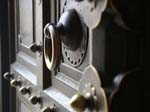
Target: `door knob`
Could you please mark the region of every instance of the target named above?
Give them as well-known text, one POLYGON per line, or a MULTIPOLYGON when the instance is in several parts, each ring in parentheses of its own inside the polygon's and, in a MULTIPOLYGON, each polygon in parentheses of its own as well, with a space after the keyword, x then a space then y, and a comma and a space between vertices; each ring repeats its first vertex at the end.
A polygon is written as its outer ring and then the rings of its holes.
POLYGON ((41 46, 34 43, 32 43, 29 47, 30 50, 34 53, 38 52, 36 51, 40 52, 42 51, 42 50, 41 46))
POLYGON ((35 104, 40 103, 41 98, 36 96, 31 96, 29 99, 30 103, 34 105, 37 105, 35 104))
POLYGON ((13 73, 7 72, 6 73, 5 72, 3 76, 5 79, 9 79, 13 78, 13 73))
POLYGON ((63 13, 59 20, 58 24, 57 25, 58 28, 61 34, 61 39, 64 44, 69 48, 74 51, 78 48, 81 42, 83 35, 83 30, 81 21, 79 16, 75 9, 71 9, 63 13))
POLYGON ((98 101, 97 103, 97 97, 95 96, 93 96, 88 92, 84 95, 77 94, 72 97, 70 101, 70 106, 71 104, 72 108, 78 112, 82 112, 87 108, 91 110, 96 109, 97 109, 97 105, 98 101))
POLYGON ((104 89, 101 86, 101 84, 98 72, 97 71, 94 66, 90 65, 88 67, 87 66, 83 72, 82 77, 80 81, 78 94, 74 95, 71 99, 70 102, 70 106, 71 104, 72 108, 78 112, 82 112, 86 111, 91 112, 108 112, 108 108, 106 96, 104 89))
POLYGON ((63 13, 57 25, 51 24, 53 23, 48 23, 44 28, 44 56, 46 64, 48 68, 48 69, 52 71, 56 69, 58 64, 59 64, 61 57, 61 42, 63 42, 66 46, 68 48, 73 51, 75 51, 80 45, 82 39, 83 33, 83 31, 80 19, 77 13, 74 9, 71 9, 63 13))
POLYGON ((30 92, 30 88, 28 86, 28 88, 23 86, 23 87, 20 88, 19 91, 22 95, 25 95, 30 92))
POLYGON ((11 86, 16 88, 16 87, 20 85, 21 81, 20 83, 20 80, 12 79, 10 83, 11 86))
POLYGON ((83 112, 85 110, 86 106, 86 100, 84 96, 77 94, 73 96, 70 102, 70 104, 72 107, 72 109, 73 107, 75 111, 76 110, 78 112, 83 112))

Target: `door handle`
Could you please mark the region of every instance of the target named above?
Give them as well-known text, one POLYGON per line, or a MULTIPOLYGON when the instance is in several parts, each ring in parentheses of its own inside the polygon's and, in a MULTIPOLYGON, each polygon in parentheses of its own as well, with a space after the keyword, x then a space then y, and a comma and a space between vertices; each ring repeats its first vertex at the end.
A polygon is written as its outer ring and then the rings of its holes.
POLYGON ((102 89, 101 83, 100 76, 98 72, 97 71, 94 66, 90 65, 83 71, 83 72, 81 80, 80 79, 79 89, 78 93, 74 95, 71 99, 69 103, 70 103, 71 107, 78 112, 82 112, 86 110, 87 108, 89 111, 90 112, 108 112, 108 108, 106 95, 103 88, 102 89))
POLYGON ((28 93, 29 95, 30 91, 30 87, 28 87, 22 86, 19 90, 19 91, 22 95, 26 95, 28 93))
POLYGON ((71 99, 70 104, 73 109, 74 107, 74 111, 75 110, 78 112, 83 112, 86 108, 90 108, 90 109, 94 108, 96 111, 98 107, 98 100, 96 96, 91 96, 93 95, 89 92, 87 92, 84 96, 80 94, 75 94, 71 99))
POLYGON ((61 45, 60 36, 57 29, 55 25, 50 23, 51 24, 47 24, 44 29, 44 57, 46 64, 47 68, 52 71, 56 69, 58 64, 59 64, 61 57, 61 45))
POLYGON ((74 51, 80 47, 80 45, 83 35, 83 30, 80 19, 77 13, 74 9, 72 9, 63 13, 59 20, 58 24, 57 25, 51 24, 53 23, 48 23, 44 28, 44 56, 46 64, 49 70, 53 71, 54 70, 55 70, 60 62, 61 58, 61 51, 62 47, 61 43, 63 43, 69 50, 74 51))

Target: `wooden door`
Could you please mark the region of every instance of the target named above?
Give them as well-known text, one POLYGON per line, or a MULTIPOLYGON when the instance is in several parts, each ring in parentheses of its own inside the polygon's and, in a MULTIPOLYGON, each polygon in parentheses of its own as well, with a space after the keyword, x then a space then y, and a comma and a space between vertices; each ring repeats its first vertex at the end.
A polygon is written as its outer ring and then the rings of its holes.
POLYGON ((138 60, 142 57, 137 57, 141 52, 138 48, 138 44, 142 45, 138 36, 128 30, 128 25, 114 3, 107 0, 14 0, 14 30, 16 39, 15 44, 15 61, 12 62, 10 72, 4 75, 5 79, 10 79, 10 83, 12 87, 16 88, 16 108, 17 112, 108 112, 110 111, 121 112, 125 111, 124 106, 126 99, 118 97, 121 95, 125 95, 125 98, 129 99, 132 97, 134 103, 133 110, 136 110, 136 96, 133 98, 133 91, 138 89, 134 86, 131 91, 130 86, 136 84, 135 80, 138 76, 140 69, 135 69, 142 63, 138 60), (116 102, 120 102, 121 110, 116 104, 116 102), (128 90, 127 95, 123 90, 128 90), (129 81, 134 82, 128 85, 129 81))

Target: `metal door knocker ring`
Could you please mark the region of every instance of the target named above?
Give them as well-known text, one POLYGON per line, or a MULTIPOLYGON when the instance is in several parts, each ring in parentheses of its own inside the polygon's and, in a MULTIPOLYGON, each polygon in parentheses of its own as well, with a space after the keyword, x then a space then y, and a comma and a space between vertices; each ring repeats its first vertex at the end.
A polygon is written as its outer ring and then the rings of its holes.
POLYGON ((44 57, 46 64, 47 68, 52 71, 55 70, 60 62, 61 56, 61 43, 59 33, 56 27, 51 23, 49 23, 45 26, 44 31, 44 57))

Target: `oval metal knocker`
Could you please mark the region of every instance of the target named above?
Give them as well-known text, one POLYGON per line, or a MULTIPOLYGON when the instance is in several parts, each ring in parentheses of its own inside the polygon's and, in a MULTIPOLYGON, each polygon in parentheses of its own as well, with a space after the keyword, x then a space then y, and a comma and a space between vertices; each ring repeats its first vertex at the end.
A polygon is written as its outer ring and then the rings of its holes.
POLYGON ((61 42, 59 33, 57 29, 53 24, 50 23, 46 25, 44 29, 44 57, 47 68, 52 71, 55 70, 60 62, 61 58, 61 42))

